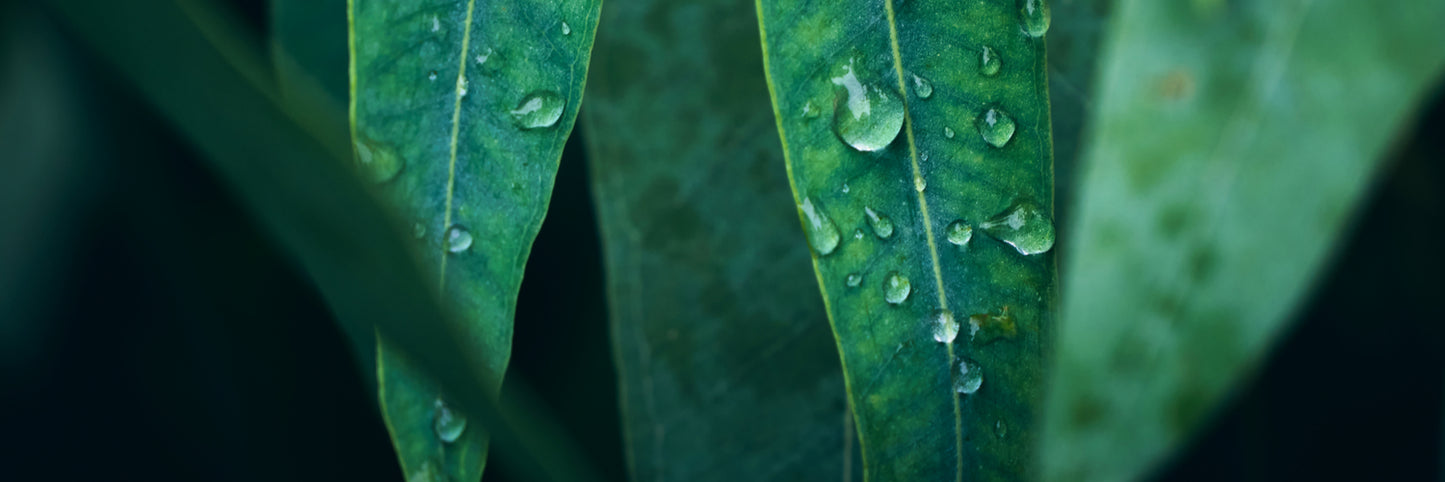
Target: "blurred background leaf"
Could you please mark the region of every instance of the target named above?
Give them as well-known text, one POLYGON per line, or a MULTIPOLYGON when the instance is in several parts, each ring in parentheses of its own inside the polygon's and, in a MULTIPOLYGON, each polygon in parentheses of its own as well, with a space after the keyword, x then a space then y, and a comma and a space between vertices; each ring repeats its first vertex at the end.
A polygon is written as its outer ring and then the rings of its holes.
POLYGON ((605 242, 614 347, 621 382, 624 443, 634 481, 727 481, 862 480, 855 433, 848 416, 841 369, 796 219, 757 45, 758 23, 751 3, 726 0, 642 0, 607 2, 604 7, 585 110, 596 203, 605 242))
POLYGON ((1046 420, 1044 472, 1048 480, 1119 480, 1143 476, 1200 426, 1233 384, 1245 378, 1294 312, 1368 185, 1376 166, 1445 60, 1445 34, 1434 19, 1445 18, 1445 2, 1423 2, 1410 9, 1382 9, 1369 3, 1326 1, 1191 3, 1121 2, 1103 51, 1100 90, 1071 245, 1059 347, 1046 420))

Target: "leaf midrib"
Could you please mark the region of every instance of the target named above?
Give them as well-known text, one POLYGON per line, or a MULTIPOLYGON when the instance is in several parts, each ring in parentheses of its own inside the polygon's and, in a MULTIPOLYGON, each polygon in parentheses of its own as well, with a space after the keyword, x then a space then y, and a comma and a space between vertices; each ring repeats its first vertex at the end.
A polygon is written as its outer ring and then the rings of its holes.
MULTIPOLYGON (((890 41, 899 90, 904 110, 904 127, 914 181, 915 191, 918 202, 931 263, 940 310, 950 312, 941 272, 941 268, 937 246, 924 189, 918 189, 917 186, 926 186, 921 170, 914 132, 905 74, 902 63, 897 23, 893 6, 893 0, 886 0, 884 4, 888 22, 890 41)), ((959 396, 949 391, 954 413, 956 468, 955 480, 959 482, 963 480, 962 419, 959 396)), ((953 340, 945 342, 948 357, 947 372, 951 374, 956 358, 953 340)))
POLYGON ((438 244, 441 251, 438 278, 439 288, 445 288, 447 259, 447 253, 449 241, 446 237, 450 235, 452 206, 455 183, 455 169, 456 165, 462 101, 460 89, 465 79, 471 28, 475 4, 475 0, 468 0, 466 15, 463 26, 464 30, 458 63, 459 67, 455 84, 452 93, 454 97, 454 108, 451 121, 452 125, 449 143, 449 155, 448 176, 444 207, 444 221, 442 225, 442 242, 438 244))

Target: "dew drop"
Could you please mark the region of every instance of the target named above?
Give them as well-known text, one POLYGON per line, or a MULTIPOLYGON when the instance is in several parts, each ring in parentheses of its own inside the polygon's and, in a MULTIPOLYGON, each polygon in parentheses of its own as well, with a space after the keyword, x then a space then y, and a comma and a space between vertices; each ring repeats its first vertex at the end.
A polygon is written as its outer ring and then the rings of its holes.
POLYGON ((959 331, 959 324, 955 319, 953 314, 950 310, 944 309, 934 310, 930 317, 930 321, 932 324, 934 340, 940 343, 952 343, 955 339, 959 331))
POLYGON ((1050 251, 1055 241, 1054 226, 1047 212, 1030 202, 1023 200, 999 215, 979 226, 990 235, 1013 246, 1020 254, 1033 255, 1050 251))
POLYGON ((946 138, 950 139, 954 138, 955 134, 954 130, 949 127, 944 127, 944 134, 946 138))
POLYGON ((463 97, 467 96, 468 92, 469 81, 464 77, 458 79, 457 88, 457 93, 459 97, 463 97))
POLYGON ((848 184, 844 183, 841 187, 841 192, 845 194, 849 193, 850 192, 850 188, 848 184))
POLYGON ((1008 431, 1008 427, 1004 421, 1001 419, 997 420, 995 425, 994 430, 996 436, 1001 439, 1006 437, 1008 431))
POLYGON ((961 220, 956 220, 948 225, 945 230, 947 240, 952 244, 960 246, 966 245, 971 239, 973 234, 973 230, 971 226, 965 223, 961 220))
POLYGON ((434 405, 433 428, 438 438, 445 443, 451 443, 456 441, 466 429, 467 423, 466 419, 462 416, 454 412, 440 399, 436 399, 434 405))
POLYGON ((431 32, 435 32, 439 31, 440 27, 439 19, 437 16, 433 15, 431 19, 431 32))
POLYGON ((433 70, 431 70, 428 75, 428 80, 433 81, 437 79, 438 75, 437 71, 433 70))
POLYGON ((389 145, 364 138, 360 138, 353 143, 357 165, 365 178, 375 183, 382 183, 393 179, 402 169, 405 163, 403 158, 399 155, 389 145))
POLYGON ((890 273, 887 277, 883 286, 885 299, 889 304, 899 304, 906 300, 911 292, 911 284, 908 278, 895 271, 890 273))
POLYGON ((1051 20, 1050 8, 1045 0, 1019 0, 1020 10, 1024 29, 1031 37, 1043 37, 1049 28, 1051 20))
POLYGON ((992 77, 998 74, 1001 69, 1001 60, 995 50, 988 46, 983 46, 981 49, 979 69, 979 73, 986 77, 992 77))
POLYGON ((855 58, 834 69, 835 73, 842 72, 830 80, 841 94, 846 96, 846 101, 839 103, 834 112, 833 129, 836 135, 849 146, 859 151, 870 152, 883 149, 896 138, 901 130, 904 119, 903 105, 896 92, 863 83, 854 71, 855 58))
POLYGON ((976 126, 983 139, 989 144, 997 148, 1001 148, 1010 141, 1016 129, 1014 121, 1004 112, 995 108, 990 108, 976 119, 976 126))
POLYGON ((929 80, 915 74, 912 74, 913 87, 916 95, 921 99, 928 99, 933 92, 933 85, 929 80))
POLYGON ((881 239, 886 239, 890 238, 894 231, 894 226, 890 218, 886 215, 878 213, 869 207, 865 207, 865 212, 870 226, 875 235, 881 239))
POLYGON ((475 62, 479 65, 485 64, 493 53, 493 49, 487 48, 485 52, 479 54, 474 57, 475 62))
POLYGON ((863 239, 864 235, 862 229, 855 229, 854 234, 854 239, 859 240, 863 239))
POLYGON ((469 249, 473 242, 473 237, 466 227, 459 225, 453 225, 448 229, 446 234, 447 250, 452 253, 460 253, 469 249))
POLYGON ((519 127, 525 130, 550 127, 556 124, 562 115, 566 101, 555 92, 547 91, 536 91, 524 97, 511 112, 519 127))
POLYGON ((914 177, 914 186, 916 191, 921 193, 925 191, 927 186, 926 180, 921 177, 914 177))
POLYGON ((561 31, 564 36, 570 35, 572 31, 569 24, 563 20, 561 23, 561 31))
POLYGON ((845 282, 848 287, 856 287, 860 285, 863 278, 861 274, 857 273, 851 273, 847 275, 845 282))
POLYGON ((983 382, 983 375, 981 367, 975 362, 965 358, 960 360, 956 368, 953 372, 953 379, 954 389, 957 393, 968 395, 977 392, 983 382))
POLYGON ((809 244, 819 256, 825 256, 833 252, 839 244, 841 236, 839 230, 830 218, 820 209, 815 206, 810 198, 804 198, 801 208, 805 217, 805 230, 809 244))

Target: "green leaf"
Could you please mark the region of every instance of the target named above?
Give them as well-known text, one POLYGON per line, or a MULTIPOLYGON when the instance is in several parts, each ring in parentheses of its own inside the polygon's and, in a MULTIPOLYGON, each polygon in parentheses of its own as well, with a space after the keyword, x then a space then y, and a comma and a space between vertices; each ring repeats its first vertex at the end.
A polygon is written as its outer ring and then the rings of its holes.
POLYGON ((606 4, 584 113, 596 199, 607 259, 614 350, 619 372, 625 448, 633 480, 734 481, 847 480, 845 474, 858 471, 856 439, 847 417, 842 371, 808 264, 808 252, 789 204, 790 194, 757 43, 758 27, 750 3, 725 0, 630 0, 606 4))
MULTIPOLYGON (((352 136, 362 176, 378 184, 378 188, 408 219, 425 265, 430 267, 444 296, 465 320, 463 340, 468 350, 479 355, 480 368, 499 381, 509 358, 513 314, 526 258, 544 215, 560 155, 580 103, 600 0, 571 0, 558 2, 461 0, 427 4, 398 0, 351 0, 349 10, 351 30, 352 136)), ((384 415, 406 474, 446 474, 459 480, 478 480, 484 466, 487 438, 481 427, 457 418, 433 381, 422 376, 383 339, 379 344, 378 373, 384 415)), ((496 394, 498 385, 484 388, 496 394)))
POLYGON ((1002 1, 963 4, 933 0, 822 3, 797 0, 758 0, 758 11, 775 113, 795 195, 844 366, 868 480, 1013 480, 1028 477, 1054 293, 1051 147, 1043 39, 1034 36, 1047 28, 1047 14, 1038 3, 1002 1))
POLYGON ((1445 62, 1445 1, 1414 2, 1409 9, 1345 0, 1298 0, 1273 2, 1120 2, 1104 50, 1088 162, 1070 249, 1063 325, 1045 420, 1044 471, 1048 480, 1125 480, 1144 475, 1200 426, 1229 390, 1247 376, 1283 328, 1327 258, 1387 148, 1445 62))

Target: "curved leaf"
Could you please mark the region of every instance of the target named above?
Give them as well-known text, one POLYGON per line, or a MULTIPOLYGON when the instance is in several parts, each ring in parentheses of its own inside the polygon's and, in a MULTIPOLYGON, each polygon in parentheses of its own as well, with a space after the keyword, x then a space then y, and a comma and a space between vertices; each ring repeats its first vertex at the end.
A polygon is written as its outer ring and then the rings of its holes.
POLYGON ((798 241, 798 223, 786 207, 790 196, 756 40, 758 27, 750 4, 726 0, 630 0, 605 6, 584 114, 598 211, 605 242, 614 347, 619 375, 626 452, 634 481, 836 481, 858 468, 852 426, 846 424, 845 394, 836 351, 808 267, 808 249, 798 241))
MULTIPOLYGON (((433 269, 443 293, 467 323, 463 343, 479 358, 480 368, 500 380, 509 356, 513 312, 526 258, 544 215, 563 144, 572 127, 579 104, 600 1, 570 0, 561 2, 456 0, 423 4, 399 0, 353 0, 348 4, 351 32, 352 136, 362 176, 372 181, 409 219, 425 264, 433 269)), ((484 465, 487 441, 484 431, 448 406, 434 382, 423 377, 383 339, 379 343, 377 367, 384 416, 408 476, 443 473, 460 480, 478 480, 484 465)), ((485 387, 493 395, 499 386, 485 387)))
POLYGON ((758 0, 758 10, 775 113, 795 195, 845 369, 849 395, 858 424, 867 480, 1014 480, 1028 476, 1054 286, 1050 128, 1043 41, 1048 15, 1040 2, 859 1, 824 3, 795 0, 758 0))
POLYGON ((1157 2, 1119 1, 1104 52, 1093 134, 1070 254, 1063 326, 1047 411, 1043 469, 1048 480, 1123 480, 1142 476, 1194 431, 1237 381, 1246 376, 1281 330, 1327 257, 1384 152, 1421 93, 1445 66, 1445 1, 1413 2, 1410 8, 1387 8, 1379 3, 1332 0, 1205 2, 1157 2))

